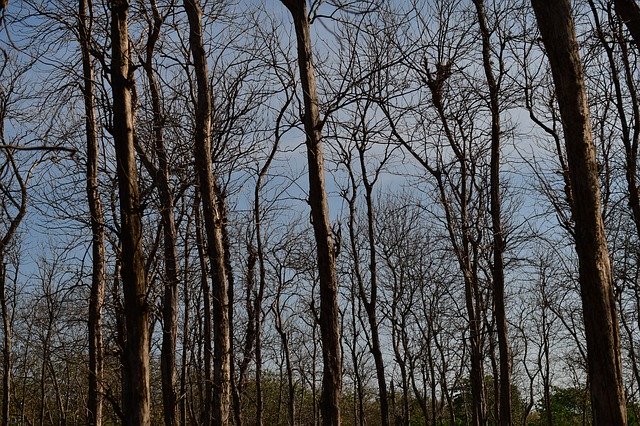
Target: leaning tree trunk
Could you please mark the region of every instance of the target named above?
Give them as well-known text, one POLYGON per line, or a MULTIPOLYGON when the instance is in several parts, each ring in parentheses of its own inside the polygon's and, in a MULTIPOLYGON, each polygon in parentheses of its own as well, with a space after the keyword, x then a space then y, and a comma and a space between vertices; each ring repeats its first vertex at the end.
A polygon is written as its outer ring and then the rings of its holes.
POLYGON ((579 276, 587 345, 588 373, 594 424, 626 424, 626 409, 621 368, 619 330, 613 291, 610 261, 602 216, 595 147, 593 143, 584 78, 569 0, 548 1, 531 0, 551 67, 563 128, 572 190, 574 197, 572 210, 575 221, 575 241, 579 264, 579 276))
POLYGON ((99 146, 95 114, 94 79, 94 71, 90 53, 91 34, 89 32, 90 24, 87 20, 87 12, 90 6, 87 0, 79 0, 79 8, 78 29, 83 68, 83 94, 85 110, 85 124, 87 144, 86 173, 86 189, 89 208, 92 237, 92 278, 89 305, 89 378, 87 424, 98 426, 102 424, 103 389, 102 391, 103 365, 102 310, 105 296, 105 277, 104 216, 98 188, 98 168, 99 146))
POLYGON ((195 118, 195 145, 194 152, 200 187, 207 244, 207 252, 210 262, 212 281, 214 351, 212 418, 214 425, 227 424, 229 420, 231 391, 230 386, 230 329, 228 312, 228 289, 227 272, 225 266, 222 222, 223 218, 218 206, 215 179, 212 172, 211 135, 211 97, 201 21, 202 11, 198 0, 184 0, 184 8, 187 14, 190 28, 189 39, 191 52, 193 57, 197 86, 197 100, 195 118))
POLYGON ((320 286, 320 323, 323 357, 323 385, 321 399, 321 413, 323 425, 340 425, 340 403, 342 383, 342 366, 340 340, 338 296, 338 287, 336 275, 334 244, 329 220, 328 205, 325 186, 321 134, 321 127, 311 46, 310 27, 305 0, 281 0, 292 15, 296 33, 298 60, 305 109, 303 121, 306 137, 309 177, 309 201, 316 244, 320 286))
POLYGON ((112 59, 111 67, 113 99, 113 126, 112 131, 115 145, 119 194, 121 229, 120 227, 121 253, 121 270, 126 328, 125 365, 124 413, 127 424, 136 425, 150 425, 150 404, 149 339, 147 289, 142 244, 141 210, 134 145, 134 119, 132 99, 132 89, 134 85, 133 72, 130 62, 129 40, 127 20, 128 2, 124 0, 112 1, 111 9, 112 13, 111 27, 112 59))

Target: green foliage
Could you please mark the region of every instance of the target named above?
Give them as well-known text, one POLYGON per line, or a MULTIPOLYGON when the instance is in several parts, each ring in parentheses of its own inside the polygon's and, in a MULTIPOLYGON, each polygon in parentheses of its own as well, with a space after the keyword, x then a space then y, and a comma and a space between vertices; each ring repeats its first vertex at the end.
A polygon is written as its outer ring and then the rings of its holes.
MULTIPOLYGON (((456 422, 457 425, 464 425, 472 423, 471 417, 473 400, 472 397, 470 380, 466 378, 453 400, 456 422)), ((484 381, 486 393, 487 419, 489 424, 496 424, 495 411, 495 404, 494 381, 492 375, 486 375, 484 381)), ((513 423, 517 424, 523 416, 524 403, 522 399, 521 393, 517 386, 512 384, 511 389, 512 419, 513 423)))
MULTIPOLYGON (((552 387, 550 398, 553 424, 559 426, 568 425, 587 425, 591 424, 591 410, 588 389, 584 388, 570 387, 565 388, 559 387, 552 387)), ((537 405, 538 416, 534 420, 530 419, 529 424, 534 426, 547 424, 548 413, 543 400, 540 400, 537 405)))

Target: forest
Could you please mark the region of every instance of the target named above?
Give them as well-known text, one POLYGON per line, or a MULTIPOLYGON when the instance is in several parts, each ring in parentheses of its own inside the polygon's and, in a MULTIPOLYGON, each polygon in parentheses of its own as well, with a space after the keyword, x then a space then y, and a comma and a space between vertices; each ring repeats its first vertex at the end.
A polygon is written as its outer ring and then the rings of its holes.
POLYGON ((640 16, 637 0, 0 0, 0 424, 39 425, 558 425, 640 425, 640 16))

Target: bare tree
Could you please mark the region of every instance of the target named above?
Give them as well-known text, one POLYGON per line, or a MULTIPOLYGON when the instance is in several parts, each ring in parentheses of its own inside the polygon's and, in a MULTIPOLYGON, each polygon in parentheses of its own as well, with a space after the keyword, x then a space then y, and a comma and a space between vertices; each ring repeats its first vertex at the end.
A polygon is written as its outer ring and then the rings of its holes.
POLYGON ((94 70, 91 55, 91 23, 87 17, 92 15, 90 2, 86 0, 79 0, 78 30, 82 59, 84 80, 82 89, 85 107, 85 127, 87 143, 86 176, 86 187, 90 216, 92 236, 92 275, 91 292, 89 306, 89 386, 87 422, 91 425, 101 426, 102 421, 103 389, 102 391, 104 352, 103 344, 102 319, 105 291, 105 258, 104 235, 104 217, 102 204, 98 189, 98 167, 99 145, 97 126, 95 115, 94 70))
MULTIPOLYGON (((2 350, 3 360, 2 403, 2 419, 4 424, 9 424, 12 377, 12 315, 7 297, 7 272, 6 255, 9 245, 15 237, 18 227, 22 221, 26 213, 27 201, 27 186, 16 164, 12 151, 6 151, 6 160, 1 169, 4 169, 2 174, 8 172, 15 175, 15 179, 19 186, 19 198, 9 197, 7 204, 13 204, 16 213, 10 218, 5 232, 0 241, 0 313, 2 317, 3 331, 3 346, 2 350)), ((0 134, 3 139, 5 134, 0 134)), ((0 117, 1 121, 5 117, 0 117)), ((0 111, 3 115, 4 111, 0 111)))
POLYGON ((323 357, 323 384, 321 402, 322 423, 326 425, 340 425, 340 405, 342 385, 342 357, 341 353, 338 296, 338 286, 336 274, 334 243, 329 218, 328 205, 325 185, 321 131, 322 125, 320 118, 311 44, 310 23, 305 0, 281 0, 293 17, 298 49, 298 63, 303 94, 304 108, 303 124, 306 138, 309 185, 309 201, 316 244, 320 287, 320 312, 319 319, 321 332, 323 357))
MULTIPOLYGON (((142 66, 148 81, 151 100, 153 150, 158 161, 158 166, 154 165, 149 158, 145 158, 144 164, 158 186, 163 238, 164 276, 164 291, 162 301, 162 319, 163 335, 161 351, 161 367, 164 419, 166 425, 177 425, 177 378, 176 355, 178 301, 178 269, 175 216, 174 211, 174 198, 170 186, 169 163, 164 134, 165 116, 162 106, 162 96, 154 65, 154 56, 156 52, 156 48, 166 16, 161 14, 156 1, 151 0, 150 7, 149 27, 142 66)), ((168 9, 167 14, 172 10, 168 9)), ((137 145, 138 150, 142 149, 137 145)))
MULTIPOLYGON (((18 145, 15 138, 8 134, 6 126, 12 114, 11 108, 15 101, 15 97, 20 95, 22 78, 29 69, 30 65, 14 69, 14 62, 4 48, 0 47, 0 54, 4 60, 0 67, 0 143, 4 148, 0 151, 3 158, 0 164, 0 196, 2 201, 0 215, 2 230, 0 237, 0 315, 2 319, 3 338, 2 353, 2 409, 1 418, 3 424, 9 424, 10 418, 13 375, 13 318, 12 305, 7 287, 8 283, 8 257, 11 246, 15 243, 18 236, 18 230, 27 212, 27 186, 31 171, 25 175, 17 162, 15 151, 10 145, 18 145)), ((14 261, 17 275, 18 263, 14 261)))
POLYGON ((194 63, 197 87, 197 102, 195 106, 195 142, 194 153, 202 200, 203 215, 212 280, 212 289, 214 340, 213 407, 212 420, 214 424, 227 424, 229 420, 231 391, 230 386, 230 332, 228 304, 228 284, 224 249, 222 223, 223 218, 219 206, 216 181, 212 173, 211 144, 211 97, 201 21, 202 11, 198 0, 185 0, 183 4, 188 17, 190 29, 189 42, 194 63))
POLYGON ((114 1, 111 6, 111 32, 112 54, 111 71, 113 99, 113 125, 111 130, 114 138, 117 164, 120 213, 120 232, 122 265, 121 270, 126 328, 125 364, 123 381, 124 413, 127 424, 150 425, 150 382, 147 283, 142 246, 142 236, 141 209, 134 141, 134 113, 132 95, 132 90, 135 84, 131 60, 130 45, 127 19, 128 1, 114 1))
MULTIPOLYGON (((495 398, 495 403, 499 405, 499 414, 498 423, 504 425, 511 425, 511 365, 505 305, 505 292, 504 253, 506 244, 502 221, 502 209, 500 177, 501 140, 500 92, 504 66, 504 62, 501 54, 497 59, 499 70, 497 79, 493 67, 491 36, 484 0, 474 0, 482 43, 482 59, 489 95, 489 109, 491 117, 490 202, 490 207, 493 238, 493 257, 492 268, 494 312, 497 329, 500 360, 499 376, 499 384, 500 396, 495 398)), ((499 52, 504 51, 504 46, 499 46, 499 52)))
POLYGON ((569 1, 548 2, 531 0, 551 68, 563 127, 573 200, 572 210, 575 221, 575 241, 579 264, 579 276, 587 344, 589 380, 594 421, 599 424, 626 424, 626 407, 623 387, 620 351, 619 329, 612 284, 611 267, 602 217, 595 148, 592 138, 582 65, 578 51, 574 24, 569 1))

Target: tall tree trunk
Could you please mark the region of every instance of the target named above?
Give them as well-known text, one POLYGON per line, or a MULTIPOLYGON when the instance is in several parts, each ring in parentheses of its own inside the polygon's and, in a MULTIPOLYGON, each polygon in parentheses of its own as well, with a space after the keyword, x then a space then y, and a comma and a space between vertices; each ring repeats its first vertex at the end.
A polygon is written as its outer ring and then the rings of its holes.
POLYGON ((212 333, 211 329, 212 323, 210 286, 207 275, 206 246, 202 230, 202 223, 200 211, 201 198, 198 188, 196 190, 194 206, 195 214, 196 242, 201 273, 201 288, 204 308, 203 329, 204 336, 203 340, 204 348, 204 378, 205 386, 202 419, 202 423, 206 425, 211 423, 212 415, 213 386, 212 355, 212 333))
POLYGON ((113 127, 112 131, 115 145, 119 194, 121 227, 120 232, 122 263, 121 269, 126 327, 126 360, 125 371, 126 375, 123 406, 127 424, 136 425, 150 425, 150 402, 149 339, 147 289, 142 244, 141 207, 140 202, 134 144, 134 117, 132 99, 132 89, 135 83, 130 62, 129 40, 127 18, 128 1, 116 0, 111 3, 112 20, 111 19, 113 115, 113 127))
POLYGON ((4 255, 4 248, 0 246, 0 305, 3 327, 3 347, 2 351, 3 359, 2 403, 2 425, 8 425, 10 416, 10 401, 12 374, 12 326, 8 309, 6 289, 6 267, 4 255))
MULTIPOLYGON (((184 240, 184 256, 183 279, 184 286, 183 289, 183 304, 184 310, 182 330, 182 345, 181 362, 180 385, 180 398, 179 402, 180 416, 180 424, 184 426, 187 425, 187 400, 186 396, 187 376, 187 356, 190 343, 189 335, 190 333, 190 303, 189 278, 190 264, 189 264, 191 248, 189 244, 190 242, 192 215, 188 215, 184 240)), ((194 202, 195 206, 194 209, 199 208, 198 204, 194 202)))
POLYGON ((501 132, 499 99, 500 85, 494 74, 492 66, 490 32, 487 21, 484 0, 474 0, 481 34, 483 65, 489 93, 489 104, 491 115, 490 201, 491 209, 490 208, 493 238, 493 262, 492 267, 494 312, 498 338, 499 364, 499 400, 496 395, 496 403, 499 407, 497 422, 502 425, 511 425, 511 376, 510 353, 505 305, 505 294, 504 259, 505 243, 501 215, 500 168, 500 136, 501 132))
POLYGON ((227 289, 227 306, 228 337, 229 345, 228 350, 230 402, 230 406, 228 416, 231 422, 232 411, 240 402, 237 385, 235 378, 234 323, 233 309, 234 299, 234 278, 231 257, 231 242, 227 227, 228 219, 228 210, 226 202, 226 193, 218 186, 214 178, 214 192, 220 217, 220 223, 222 238, 222 243, 224 262, 227 289))
POLYGON ((230 386, 230 329, 228 311, 228 289, 227 272, 225 267, 222 222, 223 217, 218 207, 215 180, 212 171, 211 136, 211 97, 201 21, 202 11, 198 0, 184 0, 184 7, 188 17, 190 29, 189 38, 191 52, 193 57, 197 86, 197 99, 195 123, 195 145, 194 152, 200 187, 207 244, 207 252, 210 262, 212 281, 214 353, 212 420, 215 425, 227 424, 229 420, 231 391, 230 386))
POLYGON ((320 290, 320 323, 323 358, 323 385, 321 399, 321 413, 323 425, 340 425, 340 405, 342 382, 342 368, 338 298, 338 285, 336 276, 334 244, 330 225, 324 175, 321 130, 322 125, 319 114, 315 74, 312 58, 310 27, 305 0, 281 0, 292 15, 296 33, 298 60, 305 109, 303 123, 306 135, 309 183, 309 201, 317 250, 320 290))
POLYGON ((90 215, 92 238, 92 278, 89 305, 89 378, 87 423, 91 425, 100 426, 102 422, 102 416, 103 398, 102 393, 103 363, 102 311, 105 294, 105 273, 104 220, 103 208, 98 189, 98 167, 99 145, 96 125, 94 87, 94 71, 90 56, 91 42, 91 36, 90 32, 91 24, 87 19, 87 13, 91 6, 88 0, 79 0, 79 9, 78 28, 83 68, 83 94, 85 110, 85 127, 87 142, 86 177, 86 189, 90 215))
POLYGON ((626 424, 626 408, 621 369, 619 329, 612 286, 611 267, 601 210, 600 195, 595 148, 592 137, 582 64, 580 60, 569 0, 550 2, 540 0, 531 0, 552 71, 564 133, 572 191, 574 198, 572 209, 575 220, 575 241, 579 264, 579 273, 588 358, 588 373, 594 424, 626 424))
POLYGON ((176 355, 178 299, 178 267, 176 243, 176 232, 174 212, 174 202, 169 183, 169 166, 165 147, 163 130, 164 124, 164 116, 161 104, 161 92, 153 66, 153 59, 155 46, 159 36, 163 19, 158 10, 156 0, 151 1, 153 23, 149 29, 149 34, 146 46, 146 56, 142 64, 149 83, 149 90, 151 97, 154 149, 158 162, 158 168, 152 171, 154 179, 158 186, 163 237, 164 271, 164 291, 162 303, 162 325, 163 329, 160 360, 164 422, 169 426, 175 425, 178 421, 177 396, 177 368, 176 355))
POLYGON ((468 168, 467 148, 460 143, 449 123, 449 119, 443 101, 442 84, 450 75, 450 64, 436 64, 435 74, 426 69, 426 83, 431 93, 431 99, 442 124, 444 133, 458 163, 460 185, 456 188, 459 210, 459 225, 456 219, 456 210, 451 204, 450 198, 447 194, 445 180, 447 176, 442 169, 433 168, 428 162, 420 158, 396 129, 394 122, 386 111, 392 133, 400 142, 421 164, 432 176, 437 181, 438 197, 444 210, 447 232, 463 276, 465 292, 465 303, 468 315, 470 355, 470 378, 473 401, 472 406, 472 424, 476 426, 486 424, 486 405, 483 360, 483 337, 482 314, 483 306, 478 276, 478 246, 481 242, 473 238, 471 230, 474 222, 470 216, 469 206, 475 174, 468 168))

